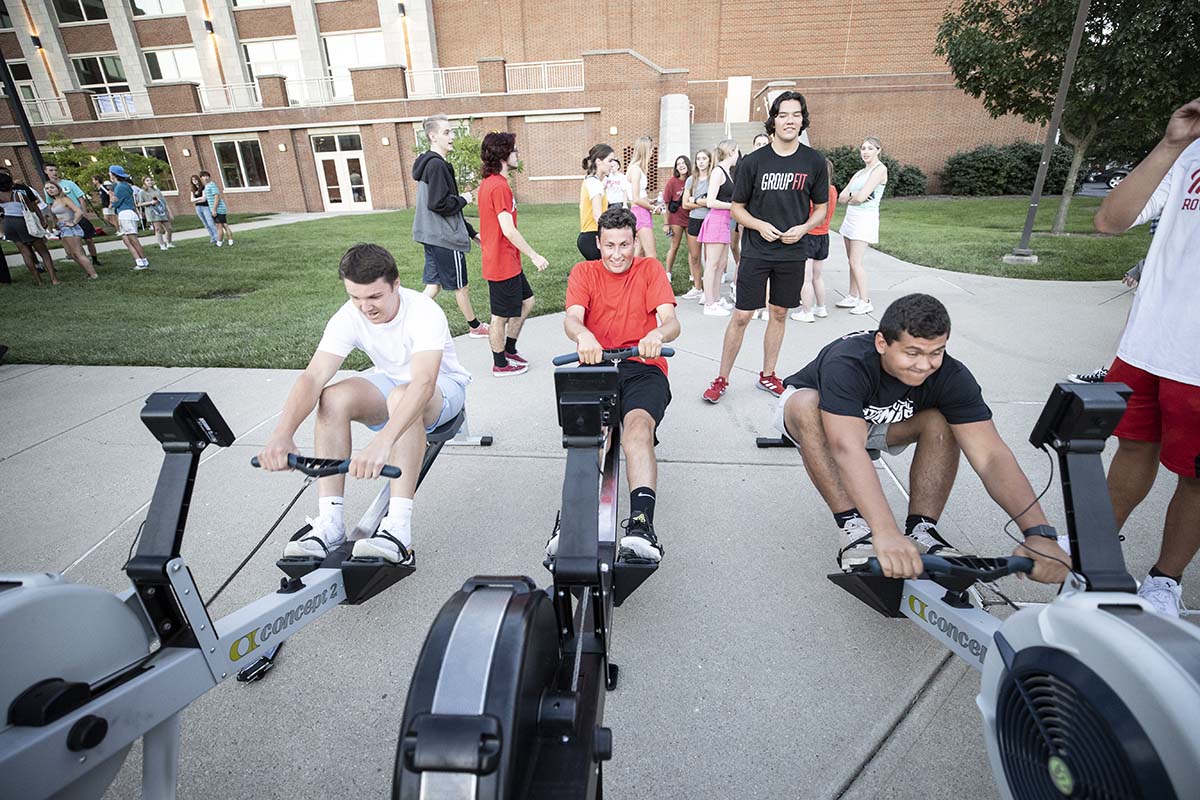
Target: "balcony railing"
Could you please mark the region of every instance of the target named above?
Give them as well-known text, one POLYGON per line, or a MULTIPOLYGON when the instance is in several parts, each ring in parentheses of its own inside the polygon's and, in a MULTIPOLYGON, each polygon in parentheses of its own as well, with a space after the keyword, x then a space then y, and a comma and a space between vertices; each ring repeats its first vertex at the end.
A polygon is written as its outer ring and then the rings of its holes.
POLYGON ((528 93, 584 90, 584 65, 582 60, 566 60, 542 62, 506 64, 506 81, 508 93, 528 93))
POLYGON ((480 95, 480 81, 478 67, 456 67, 425 70, 415 70, 406 72, 407 91, 410 98, 480 95))
POLYGON ((113 94, 97 94, 91 97, 98 119, 132 118, 153 116, 153 112, 147 92, 125 92, 113 94))
POLYGON ((60 97, 52 98, 23 98, 22 103, 31 125, 42 125, 54 123, 68 122, 73 121, 65 98, 60 97))
POLYGON ((319 106, 354 102, 353 89, 348 78, 325 77, 309 79, 288 79, 286 86, 290 104, 304 106, 319 106))
POLYGON ((201 106, 205 112, 214 112, 261 108, 262 102, 257 83, 245 83, 205 87, 198 89, 201 106))

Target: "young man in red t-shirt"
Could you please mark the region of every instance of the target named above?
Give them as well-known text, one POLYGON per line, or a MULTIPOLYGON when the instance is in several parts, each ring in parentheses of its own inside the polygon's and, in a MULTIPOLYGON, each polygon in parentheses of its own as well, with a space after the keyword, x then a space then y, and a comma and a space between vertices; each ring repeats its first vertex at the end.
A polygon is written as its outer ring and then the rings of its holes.
POLYGON ((480 217, 480 234, 482 249, 482 275, 488 283, 492 317, 489 334, 494 360, 493 375, 499 377, 520 374, 528 369, 527 361, 517 352, 516 343, 520 330, 534 303, 533 292, 522 270, 520 253, 527 255, 540 272, 548 267, 548 261, 531 248, 518 230, 515 200, 507 179, 510 168, 518 164, 518 154, 513 133, 493 132, 486 135, 481 146, 484 179, 479 188, 477 201, 480 217))
MULTIPOLYGON (((660 561, 662 552, 653 528, 657 466, 655 455, 656 430, 671 399, 665 358, 661 357, 662 345, 679 337, 680 325, 676 315, 674 293, 661 262, 653 258, 633 257, 637 219, 627 208, 610 208, 597 221, 601 260, 576 263, 569 276, 566 297, 565 334, 574 341, 582 364, 595 364, 601 361, 603 350, 637 347, 640 355, 618 364, 622 419, 621 445, 625 456, 630 496, 630 513, 620 545, 621 556, 660 561)), ((546 547, 548 555, 557 554, 557 531, 546 547)))

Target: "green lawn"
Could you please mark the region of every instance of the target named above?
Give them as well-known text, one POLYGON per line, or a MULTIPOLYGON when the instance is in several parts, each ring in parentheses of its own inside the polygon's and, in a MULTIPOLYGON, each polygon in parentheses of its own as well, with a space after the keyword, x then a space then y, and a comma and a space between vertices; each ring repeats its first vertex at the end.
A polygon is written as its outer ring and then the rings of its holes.
MULTIPOLYGON (((1130 266, 1146 255, 1150 239, 1147 225, 1116 238, 1095 233, 1092 222, 1101 198, 1073 197, 1068 217, 1067 233, 1060 236, 1048 234, 1058 207, 1058 196, 1042 199, 1030 245, 1039 258, 1039 264, 1012 266, 1003 263, 1000 258, 1018 245, 1028 206, 1028 198, 895 198, 883 201, 878 249, 906 261, 946 270, 1017 278, 1067 280, 1104 280, 1120 278, 1130 266)), ((844 207, 838 207, 834 229, 840 224, 844 207)))
MULTIPOLYGON (((86 281, 77 266, 61 266, 64 286, 36 288, 24 268, 13 268, 14 285, 0 287, 4 311, 0 318, 0 343, 10 347, 6 361, 31 363, 302 368, 307 362, 329 317, 347 299, 336 273, 338 260, 349 244, 368 240, 385 246, 396 256, 404 287, 422 288, 423 249, 411 240, 412 210, 370 215, 341 217, 239 233, 235 248, 214 248, 205 240, 182 241, 170 252, 149 248, 150 271, 131 272, 126 254, 104 253, 100 281, 86 281)), ((529 206, 519 209, 519 226, 530 244, 548 259, 551 266, 541 274, 526 262, 526 271, 536 295, 535 316, 563 309, 567 272, 580 259, 575 246, 578 217, 575 205, 529 206)), ((487 320, 487 288, 480 276, 480 251, 474 247, 468 259, 473 304, 479 318, 487 320)), ((456 335, 467 328, 450 292, 438 297, 456 335)), ((676 265, 678 291, 687 291, 686 259, 676 265)), ((358 354, 347 363, 353 368, 367 365, 358 354)), ((660 256, 665 256, 666 238, 660 234, 660 256)))

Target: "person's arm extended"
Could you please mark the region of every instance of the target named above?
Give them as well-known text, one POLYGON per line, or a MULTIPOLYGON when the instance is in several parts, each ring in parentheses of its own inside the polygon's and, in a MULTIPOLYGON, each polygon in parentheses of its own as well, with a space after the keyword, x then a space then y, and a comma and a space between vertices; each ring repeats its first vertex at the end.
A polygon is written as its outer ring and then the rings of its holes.
POLYGON ((352 457, 348 473, 351 477, 373 479, 378 477, 382 469, 388 462, 393 445, 413 424, 423 423, 423 412, 437 389, 436 383, 443 353, 442 349, 413 352, 410 364, 411 380, 395 408, 390 410, 387 423, 358 454, 352 457))
POLYGON ((656 308, 656 312, 660 325, 646 334, 638 343, 639 356, 646 358, 660 358, 663 344, 673 341, 680 335, 681 328, 674 303, 663 303, 656 308))
POLYGON ((1182 152, 1200 136, 1200 97, 1176 110, 1172 115, 1162 138, 1146 158, 1105 197, 1094 219, 1094 226, 1098 232, 1110 234, 1122 233, 1131 227, 1182 152))
POLYGON ((576 344, 580 363, 585 364, 598 364, 602 357, 603 349, 594 335, 584 324, 586 309, 581 305, 572 305, 566 309, 564 320, 564 331, 567 337, 576 344))
POLYGON ((883 491, 877 472, 865 447, 868 430, 865 419, 835 414, 822 410, 820 414, 827 440, 845 490, 870 527, 874 549, 886 576, 907 578, 919 576, 923 570, 916 545, 904 536, 897 524, 883 491))
POLYGON ((306 368, 297 378, 284 404, 279 421, 264 447, 258 456, 263 468, 272 471, 287 469, 287 454, 298 452, 294 442, 295 432, 316 406, 322 391, 344 361, 344 357, 318 350, 314 354, 306 368))
POLYGON ((630 187, 630 201, 632 205, 636 205, 649 211, 653 212, 653 206, 650 202, 648 197, 641 197, 641 179, 643 175, 642 167, 638 166, 630 169, 626 176, 628 182, 630 187))
POLYGON ((548 261, 534 250, 526 241, 514 223, 511 213, 502 210, 498 215, 498 222, 504 235, 519 251, 527 256, 540 272, 548 267, 548 261))
POLYGON ((881 165, 881 169, 873 169, 864 186, 856 192, 850 193, 847 202, 848 205, 857 205, 866 202, 877 187, 887 179, 887 170, 886 165, 881 165))
POLYGON ((774 225, 764 220, 760 220, 749 213, 744 203, 732 202, 731 207, 731 217, 745 228, 757 231, 765 241, 772 242, 778 240, 783 234, 774 225))

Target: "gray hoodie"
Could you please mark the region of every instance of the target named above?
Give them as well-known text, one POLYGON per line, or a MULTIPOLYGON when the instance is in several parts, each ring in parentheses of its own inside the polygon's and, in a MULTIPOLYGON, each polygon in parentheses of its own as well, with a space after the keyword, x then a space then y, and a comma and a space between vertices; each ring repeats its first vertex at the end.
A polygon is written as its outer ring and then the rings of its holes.
POLYGON ((439 154, 431 150, 420 155, 413 165, 413 176, 417 183, 417 198, 413 227, 414 241, 466 253, 470 250, 470 243, 477 233, 465 220, 462 211, 467 201, 460 195, 453 167, 439 154))

